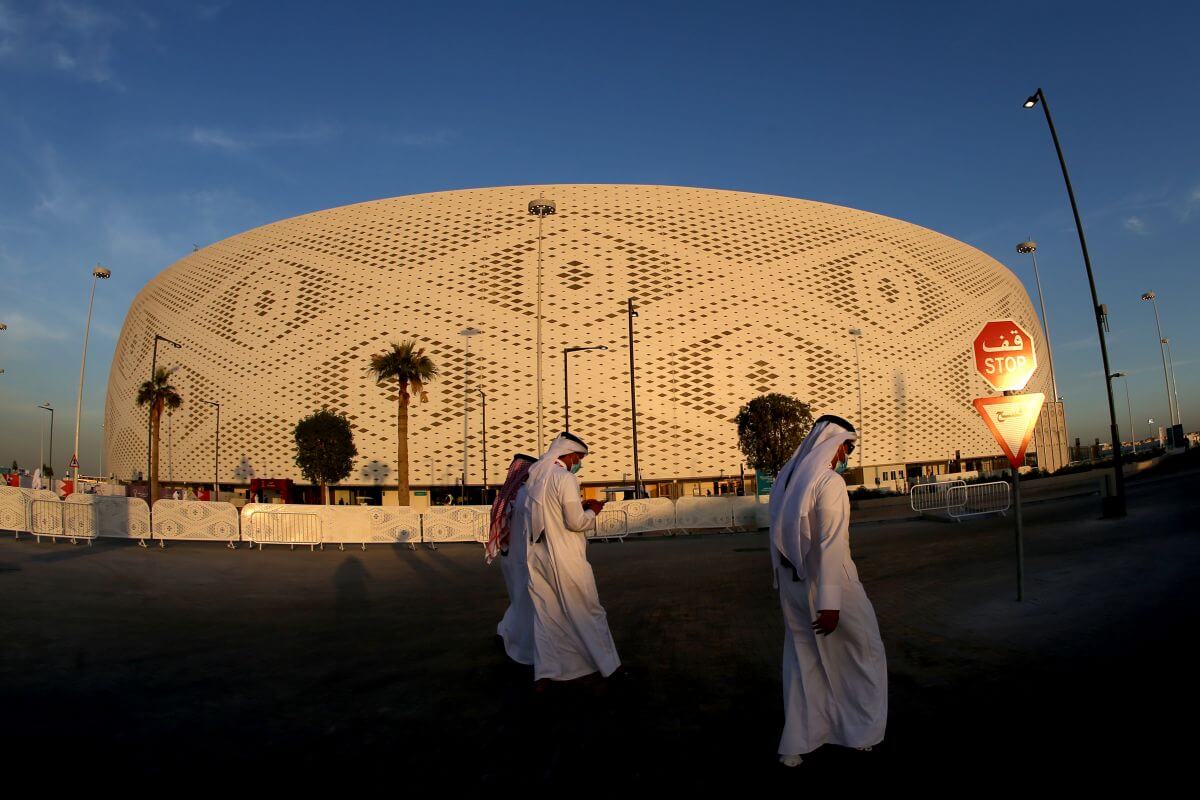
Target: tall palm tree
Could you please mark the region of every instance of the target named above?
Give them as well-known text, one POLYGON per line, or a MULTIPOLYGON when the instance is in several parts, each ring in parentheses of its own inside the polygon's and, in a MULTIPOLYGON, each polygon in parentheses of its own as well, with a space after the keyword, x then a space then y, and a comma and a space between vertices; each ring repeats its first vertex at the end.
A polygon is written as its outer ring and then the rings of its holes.
POLYGON ((415 339, 402 344, 392 342, 388 351, 371 356, 368 370, 380 385, 388 384, 387 389, 392 389, 391 382, 396 380, 397 398, 397 473, 398 503, 402 506, 409 505, 407 440, 408 430, 408 410, 411 396, 416 396, 423 402, 427 402, 427 395, 423 387, 437 375, 437 368, 423 348, 417 348, 415 339))
POLYGON ((136 400, 138 406, 150 406, 152 437, 150 482, 149 501, 151 505, 158 499, 158 479, 160 424, 163 408, 176 409, 181 406, 182 400, 176 389, 168 383, 172 370, 159 366, 155 371, 153 379, 143 382, 139 388, 136 400))

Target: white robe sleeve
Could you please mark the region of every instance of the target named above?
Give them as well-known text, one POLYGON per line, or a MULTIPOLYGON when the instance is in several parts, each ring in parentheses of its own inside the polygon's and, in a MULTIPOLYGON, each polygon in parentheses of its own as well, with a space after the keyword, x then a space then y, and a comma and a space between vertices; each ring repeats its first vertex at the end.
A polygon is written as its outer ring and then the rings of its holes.
POLYGON ((817 558, 812 560, 818 565, 816 578, 817 586, 817 610, 841 610, 842 591, 846 578, 845 563, 849 557, 849 529, 850 507, 844 481, 833 472, 834 479, 825 479, 819 489, 812 515, 813 527, 813 543, 817 558))
POLYGON ((563 519, 565 527, 569 530, 576 532, 585 532, 593 527, 595 515, 592 511, 583 509, 580 497, 578 480, 573 473, 564 470, 562 475, 557 477, 555 484, 563 512, 563 519))

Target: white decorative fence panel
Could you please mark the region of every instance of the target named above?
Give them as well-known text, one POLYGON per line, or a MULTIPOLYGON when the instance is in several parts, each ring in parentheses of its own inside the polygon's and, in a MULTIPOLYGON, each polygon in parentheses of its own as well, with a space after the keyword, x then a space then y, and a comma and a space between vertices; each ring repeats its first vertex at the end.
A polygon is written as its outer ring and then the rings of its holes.
POLYGON ((755 511, 756 524, 759 529, 769 528, 770 524, 770 520, 769 495, 761 495, 756 498, 757 504, 755 511))
POLYGON ((0 530, 4 530, 18 532, 32 532, 32 515, 31 505, 34 500, 57 501, 58 497, 52 492, 48 490, 37 490, 5 486, 0 486, 0 530))
POLYGON ((614 501, 606 504, 604 511, 623 511, 627 519, 627 529, 629 533, 636 533, 673 530, 676 526, 674 502, 669 498, 650 498, 646 499, 614 501))
POLYGON ((733 510, 729 498, 713 497, 681 497, 676 503, 676 527, 680 529, 729 528, 733 525, 733 510))
POLYGON ((95 536, 110 538, 148 539, 150 535, 150 520, 149 509, 144 499, 132 497, 89 495, 76 493, 68 496, 65 505, 88 508, 88 512, 67 512, 83 515, 95 536))
POLYGON ((238 511, 232 504, 221 502, 158 500, 153 509, 153 529, 155 537, 165 539, 174 539, 231 542, 240 540, 240 528, 238 511))
POLYGON ((423 524, 423 541, 430 543, 458 541, 469 541, 486 542, 490 523, 490 506, 444 506, 424 509, 421 513, 423 524))
POLYGON ((756 496, 734 496, 726 498, 731 507, 732 527, 737 528, 758 529, 757 509, 759 504, 756 496))

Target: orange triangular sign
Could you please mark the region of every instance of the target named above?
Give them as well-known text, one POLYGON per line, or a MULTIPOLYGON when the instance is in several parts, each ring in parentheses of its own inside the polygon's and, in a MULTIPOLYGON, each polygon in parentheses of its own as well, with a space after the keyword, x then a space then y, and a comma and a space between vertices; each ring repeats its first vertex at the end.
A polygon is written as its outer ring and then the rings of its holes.
POLYGON ((1015 470, 1023 463, 1025 453, 1033 434, 1045 397, 1041 392, 1017 395, 979 398, 973 402, 1015 470))

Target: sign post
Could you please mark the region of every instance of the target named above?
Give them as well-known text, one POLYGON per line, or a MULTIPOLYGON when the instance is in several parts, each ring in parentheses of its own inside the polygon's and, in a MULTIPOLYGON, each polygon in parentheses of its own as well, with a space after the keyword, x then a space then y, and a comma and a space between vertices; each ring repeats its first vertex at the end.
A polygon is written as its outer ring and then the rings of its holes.
POLYGON ((1020 469, 1045 399, 1042 393, 1016 394, 1024 389, 1038 366, 1032 337, 1013 319, 989 321, 976 337, 973 346, 976 370, 993 389, 1004 392, 1004 396, 978 398, 972 402, 1007 457, 1013 469, 1013 496, 1015 545, 1017 565, 1017 600, 1022 602, 1024 583, 1023 556, 1023 525, 1020 486, 1020 469))

